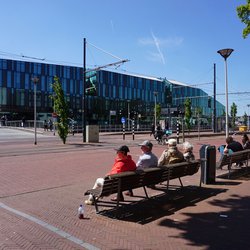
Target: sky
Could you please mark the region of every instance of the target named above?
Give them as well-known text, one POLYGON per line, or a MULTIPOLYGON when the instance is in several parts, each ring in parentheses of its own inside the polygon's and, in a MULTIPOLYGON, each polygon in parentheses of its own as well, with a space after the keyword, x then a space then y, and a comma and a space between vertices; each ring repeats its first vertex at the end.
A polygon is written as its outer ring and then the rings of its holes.
POLYGON ((130 60, 116 68, 110 66, 107 70, 120 70, 117 72, 132 73, 142 75, 165 78, 201 88, 213 97, 214 65, 216 66, 216 99, 225 105, 225 61, 216 51, 227 48, 235 49, 227 60, 229 113, 233 102, 237 105, 238 111, 237 115, 241 116, 245 113, 250 114, 250 84, 249 76, 250 36, 243 40, 242 33, 244 25, 237 16, 236 7, 245 4, 247 0, 91 0, 0 0, 0 29, 1 33, 0 46, 0 57, 27 60, 33 60, 46 63, 53 63, 73 65, 82 67, 83 61, 83 41, 85 37, 87 42, 86 53, 86 62, 89 69, 126 59, 130 60))

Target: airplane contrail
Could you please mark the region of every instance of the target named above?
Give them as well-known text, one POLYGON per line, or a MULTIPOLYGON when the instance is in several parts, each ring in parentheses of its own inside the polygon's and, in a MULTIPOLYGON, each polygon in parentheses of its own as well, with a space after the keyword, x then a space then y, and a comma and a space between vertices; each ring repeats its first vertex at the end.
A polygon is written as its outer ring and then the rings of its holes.
POLYGON ((154 35, 152 31, 151 30, 151 34, 154 41, 154 43, 157 49, 159 55, 163 64, 165 64, 165 59, 161 51, 160 46, 158 40, 155 35, 154 35))

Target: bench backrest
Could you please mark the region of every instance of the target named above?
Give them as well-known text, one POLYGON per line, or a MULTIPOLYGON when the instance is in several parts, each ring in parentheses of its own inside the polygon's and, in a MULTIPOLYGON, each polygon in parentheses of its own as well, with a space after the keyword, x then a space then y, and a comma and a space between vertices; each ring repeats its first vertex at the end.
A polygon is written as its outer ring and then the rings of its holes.
POLYGON ((198 160, 194 160, 196 161, 184 162, 173 164, 168 165, 161 167, 164 169, 168 169, 169 173, 166 172, 165 174, 166 174, 165 176, 162 176, 163 181, 167 180, 167 179, 168 177, 170 181, 171 179, 180 178, 184 176, 191 175, 192 175, 198 172, 200 165, 200 161, 198 160), (169 177, 167 175, 168 173, 169 175, 169 177))
POLYGON ((100 196, 108 196, 117 192, 119 184, 119 179, 105 179, 104 182, 104 186, 103 184, 102 190, 100 194, 100 196))
POLYGON ((148 168, 143 170, 137 171, 129 171, 116 174, 112 175, 105 179, 103 187, 100 196, 108 196, 112 194, 117 193, 117 190, 125 191, 131 189, 133 189, 145 186, 157 184, 171 179, 180 178, 184 176, 191 175, 195 174, 199 169, 200 163, 199 159, 194 161, 171 164, 161 167, 148 168))
POLYGON ((223 155, 222 159, 219 162, 219 166, 221 167, 226 165, 230 165, 234 163, 237 163, 241 161, 245 161, 249 159, 250 157, 250 149, 246 149, 248 150, 244 150, 232 153, 233 154, 227 154, 223 155))

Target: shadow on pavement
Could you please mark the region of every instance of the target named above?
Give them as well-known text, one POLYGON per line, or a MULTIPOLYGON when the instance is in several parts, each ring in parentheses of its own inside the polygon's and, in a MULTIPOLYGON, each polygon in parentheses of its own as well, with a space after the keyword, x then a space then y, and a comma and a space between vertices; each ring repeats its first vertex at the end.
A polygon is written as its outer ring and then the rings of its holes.
POLYGON ((222 212, 212 212, 214 211, 203 213, 184 213, 187 219, 180 221, 174 221, 169 219, 165 219, 160 222, 160 226, 178 229, 180 233, 177 235, 168 237, 181 238, 185 238, 189 242, 190 250, 192 246, 201 246, 205 249, 225 249, 229 250, 234 249, 250 249, 249 233, 250 217, 250 196, 244 196, 234 195, 226 200, 220 200, 216 199, 209 202, 211 205, 220 207, 222 212))
POLYGON ((250 180, 250 171, 246 171, 248 170, 246 168, 243 168, 239 169, 233 169, 231 173, 230 174, 230 178, 228 178, 228 173, 217 176, 219 178, 223 179, 240 180, 250 180))
MULTIPOLYGON (((166 193, 158 195, 152 197, 148 200, 146 199, 130 203, 123 206, 119 208, 118 215, 117 219, 132 222, 142 224, 146 224, 163 217, 168 216, 173 214, 177 211, 183 208, 191 206, 196 206, 197 203, 210 197, 218 195, 219 193, 226 192, 228 189, 216 188, 208 188, 193 186, 188 186, 181 189, 170 190, 166 193)), ((116 209, 104 210, 106 211, 101 212, 102 215, 107 217, 116 218, 116 209)))

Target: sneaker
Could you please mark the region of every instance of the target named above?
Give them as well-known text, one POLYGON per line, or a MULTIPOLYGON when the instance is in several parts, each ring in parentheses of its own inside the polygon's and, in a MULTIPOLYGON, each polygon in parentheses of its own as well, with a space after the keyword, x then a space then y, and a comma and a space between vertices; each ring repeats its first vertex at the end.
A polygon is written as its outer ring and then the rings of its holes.
MULTIPOLYGON (((117 197, 113 197, 112 199, 111 197, 111 201, 117 201, 117 197)), ((123 196, 122 199, 121 197, 119 201, 124 201, 124 200, 123 196)))
POLYGON ((85 200, 85 204, 88 205, 93 205, 93 201, 91 200, 85 200))
POLYGON ((124 193, 126 194, 125 195, 133 197, 133 191, 128 191, 124 193))

